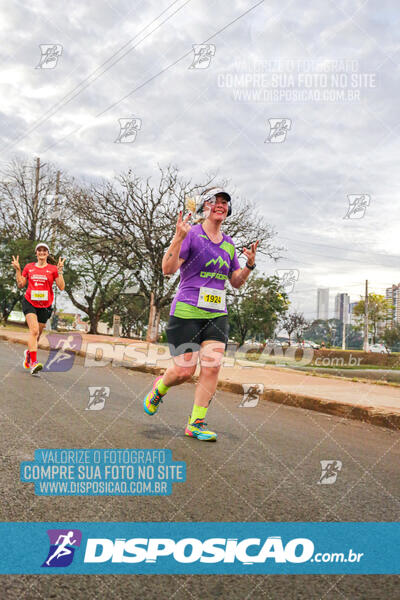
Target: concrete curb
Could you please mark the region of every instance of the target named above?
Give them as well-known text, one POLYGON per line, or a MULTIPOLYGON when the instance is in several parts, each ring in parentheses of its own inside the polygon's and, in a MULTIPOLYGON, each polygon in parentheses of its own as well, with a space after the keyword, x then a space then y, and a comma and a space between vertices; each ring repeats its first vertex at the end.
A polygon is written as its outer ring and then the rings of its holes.
MULTIPOLYGON (((386 409, 378 409, 367 406, 356 406, 349 404, 328 400, 317 397, 300 394, 294 394, 272 389, 266 389, 260 398, 263 400, 324 413, 345 418, 361 421, 399 431, 400 429, 400 413, 393 413, 386 409)), ((237 394, 243 396, 243 388, 240 383, 232 382, 225 380, 218 381, 217 389, 237 394)), ((133 365, 129 366, 124 364, 123 367, 135 371, 150 373, 156 375, 161 375, 165 372, 165 368, 145 365, 133 365)), ((15 339, 0 333, 0 339, 10 342, 25 345, 25 340, 15 339)), ((48 350, 49 346, 39 342, 38 347, 44 350, 48 350)), ((86 351, 80 350, 74 353, 80 356, 86 357, 86 351)), ((196 382, 199 377, 193 376, 190 381, 196 382)))

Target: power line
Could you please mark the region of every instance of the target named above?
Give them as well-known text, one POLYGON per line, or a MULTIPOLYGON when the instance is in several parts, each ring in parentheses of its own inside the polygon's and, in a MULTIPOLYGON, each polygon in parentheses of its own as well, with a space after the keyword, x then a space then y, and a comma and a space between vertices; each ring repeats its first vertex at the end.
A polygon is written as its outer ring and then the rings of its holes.
MULTIPOLYGON (((293 292, 289 292, 289 294, 303 294, 315 291, 318 291, 318 289, 328 289, 334 293, 348 293, 344 291, 340 292, 336 292, 336 290, 344 290, 353 287, 360 287, 364 285, 364 281, 356 284, 346 284, 342 286, 338 286, 326 288, 322 286, 321 287, 297 289, 296 286, 293 292)), ((373 286, 375 290, 385 290, 391 287, 392 283, 385 286, 377 286, 379 285, 373 286)), ((352 293, 357 293, 356 291, 352 293)))
MULTIPOLYGON (((189 55, 194 51, 192 49, 186 53, 166 67, 140 85, 135 88, 130 92, 116 102, 112 104, 101 112, 95 117, 102 116, 106 112, 120 103, 132 95, 137 91, 143 87, 148 83, 174 66, 189 55)), ((233 24, 239 20, 244 16, 253 10, 262 3, 265 1, 263 0, 259 2, 226 25, 211 36, 207 39, 202 42, 202 44, 205 44, 214 38, 233 24)))
POLYGON ((192 0, 186 0, 182 6, 181 6, 164 20, 135 45, 124 53, 114 61, 101 72, 94 76, 104 66, 108 63, 135 40, 140 35, 175 4, 180 0, 175 0, 154 19, 132 38, 127 42, 105 61, 62 98, 45 112, 31 127, 26 133, 13 140, 10 144, 3 147, 2 150, 9 150, 43 124, 61 108, 65 106, 75 98, 129 53, 140 45, 140 44, 191 1, 192 0), (91 81, 88 80, 93 77, 91 81), (87 81, 89 82, 84 85, 87 81), (77 89, 78 91, 74 94, 77 89))
MULTIPOLYGON (((164 73, 188 56, 194 51, 191 49, 179 58, 171 63, 154 75, 149 78, 120 99, 113 103, 94 116, 97 118, 101 116, 119 104, 152 81, 156 79, 160 75, 164 73)), ((254 9, 266 0, 260 0, 260 1, 223 27, 201 43, 204 44, 211 40, 254 9)), ((75 129, 56 142, 47 147, 45 150, 46 151, 54 147, 74 133, 80 130, 83 126, 80 126, 75 129)))

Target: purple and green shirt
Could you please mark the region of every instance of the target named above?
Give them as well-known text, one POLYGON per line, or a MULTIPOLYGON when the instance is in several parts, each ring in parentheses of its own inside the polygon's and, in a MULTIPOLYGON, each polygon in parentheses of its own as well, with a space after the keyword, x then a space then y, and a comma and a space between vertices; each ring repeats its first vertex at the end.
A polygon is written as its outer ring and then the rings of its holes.
POLYGON ((226 309, 222 312, 216 309, 206 309, 197 307, 200 287, 218 290, 224 290, 226 280, 231 277, 232 273, 240 267, 234 244, 230 236, 223 234, 223 240, 218 243, 211 242, 201 224, 192 227, 182 244, 179 256, 185 260, 180 269, 180 282, 179 287, 171 306, 170 315, 181 318, 213 318, 228 314, 226 309))

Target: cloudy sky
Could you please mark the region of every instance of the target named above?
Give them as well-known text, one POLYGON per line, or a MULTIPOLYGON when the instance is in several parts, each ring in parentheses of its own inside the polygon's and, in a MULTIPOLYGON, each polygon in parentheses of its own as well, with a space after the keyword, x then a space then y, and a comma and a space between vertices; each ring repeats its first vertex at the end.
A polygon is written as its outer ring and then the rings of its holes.
POLYGON ((118 0, 59 3, 32 0, 28 3, 3 3, 1 27, 1 163, 15 156, 38 157, 79 178, 111 177, 131 167, 144 176, 155 174, 157 163, 178 165, 184 176, 200 182, 210 171, 229 181, 234 198, 252 198, 277 232, 276 244, 287 248, 278 264, 259 258, 258 265, 267 275, 278 269, 296 269, 300 275, 290 296, 293 308, 303 311, 308 318, 315 318, 317 287, 330 287, 332 310, 334 293, 347 291, 353 300, 358 300, 367 277, 372 291, 383 294, 386 287, 400 281, 398 230, 400 206, 394 198, 399 181, 399 11, 395 1, 368 2, 363 0, 293 1, 234 0, 230 2, 197 0, 147 1, 118 0), (121 139, 119 119, 127 119, 134 129, 121 139))

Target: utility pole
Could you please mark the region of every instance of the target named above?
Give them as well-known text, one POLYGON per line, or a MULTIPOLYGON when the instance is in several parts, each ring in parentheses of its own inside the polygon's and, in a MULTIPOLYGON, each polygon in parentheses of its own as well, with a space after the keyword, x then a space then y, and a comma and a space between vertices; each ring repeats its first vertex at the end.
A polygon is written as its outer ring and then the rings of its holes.
POLYGON ((343 319, 342 337, 342 350, 345 350, 346 348, 346 323, 343 319))
MULTIPOLYGON (((56 176, 55 198, 54 203, 54 215, 57 220, 58 198, 59 194, 60 178, 60 172, 58 169, 56 176)), ((56 287, 54 294, 54 304, 52 316, 52 323, 56 324, 57 322, 56 316, 57 310, 57 300, 58 288, 56 287)), ((54 252, 54 248, 56 239, 56 222, 57 221, 53 220, 52 231, 51 252, 54 252)))
POLYGON ((56 176, 55 198, 54 201, 54 213, 55 219, 53 220, 52 235, 52 249, 54 249, 56 234, 56 224, 58 205, 58 201, 60 182, 60 172, 58 169, 56 176))
POLYGON ((368 280, 366 280, 365 285, 365 300, 364 327, 364 338, 363 349, 366 353, 367 352, 369 348, 368 339, 368 280))
POLYGON ((35 177, 35 190, 33 200, 33 211, 31 231, 31 240, 34 241, 36 237, 37 215, 38 204, 39 194, 40 166, 40 157, 36 158, 35 177))
POLYGON ((121 333, 120 328, 120 323, 121 323, 119 315, 114 314, 113 317, 113 336, 116 337, 120 337, 121 333))

